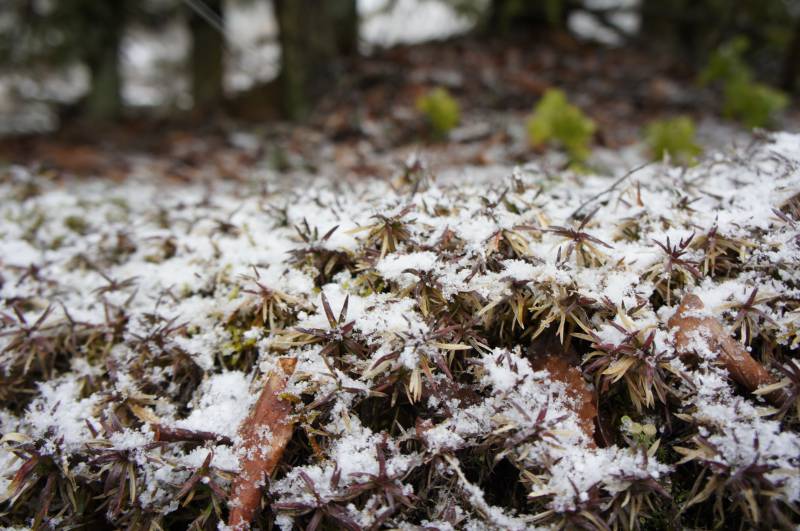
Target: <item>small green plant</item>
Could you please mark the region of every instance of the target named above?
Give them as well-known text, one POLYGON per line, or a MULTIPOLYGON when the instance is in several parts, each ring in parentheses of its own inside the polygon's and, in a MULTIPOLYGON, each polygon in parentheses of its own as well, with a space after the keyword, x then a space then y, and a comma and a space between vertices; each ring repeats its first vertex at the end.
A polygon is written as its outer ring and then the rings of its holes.
POLYGON ((713 82, 718 81, 725 83, 729 83, 737 80, 749 80, 753 77, 751 70, 742 57, 749 47, 749 43, 746 37, 738 37, 720 46, 712 55, 705 69, 700 73, 699 80, 702 85, 706 85, 713 82))
POLYGON ((435 137, 444 138, 460 122, 460 108, 458 103, 449 93, 446 89, 440 87, 431 90, 417 100, 417 107, 420 112, 423 113, 435 137))
POLYGON ((596 124, 577 107, 569 103, 564 91, 556 89, 549 89, 535 108, 533 113, 527 121, 527 130, 531 143, 536 146, 551 142, 561 146, 567 153, 573 162, 581 162, 587 158, 590 153, 589 144, 596 130, 596 124))
POLYGON ((701 85, 719 81, 723 86, 723 111, 726 117, 737 119, 749 127, 761 127, 769 125, 775 114, 788 107, 789 99, 783 92, 753 80, 753 73, 742 57, 749 47, 748 39, 739 37, 720 47, 711 58, 706 68, 700 75, 701 85))
POLYGON ((657 439, 657 429, 655 425, 649 423, 643 424, 633 421, 629 416, 625 415, 621 419, 620 429, 630 446, 638 446, 647 449, 651 447, 657 439))
POLYGON ((695 164, 696 158, 702 151, 701 147, 696 143, 695 134, 695 126, 693 120, 686 116, 680 116, 675 118, 651 122, 646 129, 646 140, 652 155, 657 160, 661 160, 668 154, 672 162, 685 165, 695 164))
POLYGON ((773 119, 775 114, 786 108, 789 103, 788 97, 782 92, 760 83, 745 81, 737 81, 728 84, 724 91, 724 106, 723 111, 726 117, 738 119, 750 128, 767 126, 773 119))

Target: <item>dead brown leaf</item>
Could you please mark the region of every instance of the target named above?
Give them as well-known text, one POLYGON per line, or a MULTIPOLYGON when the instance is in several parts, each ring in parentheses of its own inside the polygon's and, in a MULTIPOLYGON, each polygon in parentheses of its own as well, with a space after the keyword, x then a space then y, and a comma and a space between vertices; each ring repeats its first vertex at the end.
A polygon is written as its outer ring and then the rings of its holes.
MULTIPOLYGON (((702 300, 696 295, 688 294, 683 299, 677 311, 668 322, 668 326, 675 331, 675 347, 680 357, 693 357, 697 354, 693 347, 699 334, 707 343, 710 350, 718 355, 719 361, 728 372, 731 378, 751 392, 763 386, 776 383, 776 379, 739 343, 732 338, 718 319, 710 316, 697 316, 697 312, 705 309, 702 300)), ((774 404, 780 405, 784 399, 784 392, 776 391, 766 395, 767 399, 774 404)))
POLYGON ((294 371, 297 362, 296 358, 286 358, 279 360, 280 369, 270 375, 258 400, 240 429, 241 443, 239 450, 241 458, 240 474, 236 477, 232 485, 231 510, 228 524, 235 529, 248 529, 253 518, 260 505, 262 489, 266 478, 270 476, 280 460, 293 432, 293 423, 289 418, 291 411, 291 403, 279 397, 285 388, 288 379, 294 371))

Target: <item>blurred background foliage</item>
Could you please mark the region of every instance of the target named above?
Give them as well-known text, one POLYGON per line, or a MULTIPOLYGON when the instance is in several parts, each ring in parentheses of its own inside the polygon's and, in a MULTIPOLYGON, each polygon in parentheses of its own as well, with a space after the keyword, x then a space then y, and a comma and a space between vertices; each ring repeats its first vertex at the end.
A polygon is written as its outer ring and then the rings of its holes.
MULTIPOLYGON (((131 45, 132 39, 177 32, 180 38, 170 41, 172 59, 162 66, 150 89, 156 96, 146 112, 168 114, 247 113, 249 107, 265 106, 275 110, 275 115, 294 120, 306 118, 320 97, 342 78, 345 66, 377 48, 365 38, 363 28, 369 17, 395 9, 400 0, 156 0, 5 0, 0 6, 0 98, 15 98, 20 105, 39 103, 57 104, 59 121, 105 122, 142 110, 125 81, 123 58, 145 53, 131 45), (251 20, 250 25, 263 25, 262 40, 243 44, 230 24, 230 14, 239 8, 266 15, 261 21, 251 20), (231 81, 233 69, 236 75, 253 78, 247 83, 231 81), (242 65, 243 51, 249 59, 242 65)), ((748 72, 736 82, 723 81, 728 111, 750 125, 764 125, 772 109, 787 105, 785 97, 775 89, 796 95, 800 65, 800 0, 416 0, 417 5, 441 3, 466 23, 467 32, 488 43, 505 38, 533 42, 555 33, 603 41, 614 46, 644 48, 674 56, 698 72, 724 67, 724 55, 735 52, 735 67, 748 72), (596 30, 592 35, 576 30, 578 20, 589 20, 596 30), (759 99, 754 105, 741 104, 742 99, 759 99), (724 47, 738 42, 735 51, 724 47)))

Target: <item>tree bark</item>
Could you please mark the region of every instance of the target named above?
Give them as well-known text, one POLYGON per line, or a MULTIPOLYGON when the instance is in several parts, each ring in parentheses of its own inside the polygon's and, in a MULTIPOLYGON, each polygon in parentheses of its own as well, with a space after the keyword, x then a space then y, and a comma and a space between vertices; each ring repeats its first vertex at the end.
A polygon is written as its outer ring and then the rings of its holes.
POLYGON ((797 81, 800 74, 800 17, 798 17, 794 24, 792 39, 789 44, 784 56, 784 62, 782 74, 782 86, 787 92, 792 93, 797 87, 797 81))
POLYGON ((328 0, 321 2, 314 0, 274 0, 273 4, 278 25, 281 50, 281 67, 279 78, 281 89, 281 106, 286 117, 295 120, 304 118, 309 114, 315 102, 335 76, 337 60, 344 56, 356 54, 358 41, 358 21, 355 0, 328 0))
MULTIPOLYGON (((224 54, 225 38, 221 30, 203 16, 192 9, 189 16, 189 27, 191 35, 191 83, 193 100, 195 109, 212 110, 218 106, 224 99, 224 54)), ((204 0, 204 4, 218 21, 222 22, 224 18, 223 0, 204 0)))
POLYGON ((335 34, 335 43, 336 53, 340 56, 355 56, 358 52, 358 41, 359 35, 357 3, 355 0, 335 0, 326 3, 329 11, 335 34))
POLYGON ((641 23, 640 36, 650 44, 660 47, 664 51, 672 54, 679 53, 697 67, 705 59, 709 51, 708 38, 710 33, 714 33, 716 29, 709 31, 705 17, 709 15, 706 0, 643 0, 640 7, 641 23))
POLYGON ((574 7, 572 0, 532 0, 528 1, 510 0, 491 0, 487 13, 484 26, 486 33, 491 36, 503 36, 513 33, 529 32, 533 30, 540 30, 545 28, 564 29, 566 25, 569 13, 574 7))
POLYGON ((84 15, 92 22, 94 34, 91 47, 86 53, 86 61, 90 74, 90 87, 85 104, 86 116, 92 121, 107 121, 119 118, 122 111, 122 80, 120 70, 120 47, 125 27, 126 11, 125 1, 120 0, 112 2, 102 2, 96 5, 84 4, 84 15))

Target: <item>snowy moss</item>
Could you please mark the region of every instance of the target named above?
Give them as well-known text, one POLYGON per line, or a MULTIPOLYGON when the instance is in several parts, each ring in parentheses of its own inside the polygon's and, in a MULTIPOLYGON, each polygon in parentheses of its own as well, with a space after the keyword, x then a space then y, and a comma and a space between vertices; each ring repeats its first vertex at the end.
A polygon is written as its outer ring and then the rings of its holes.
MULTIPOLYGON (((800 158, 800 136, 778 134, 684 168, 653 164, 614 183, 609 176, 564 174, 560 180, 508 168, 507 179, 468 170, 456 180, 359 181, 345 187, 323 180, 262 196, 260 183, 181 184, 143 179, 115 185, 77 181, 64 188, 47 187, 47 176, 20 170, 0 187, 8 198, 35 189, 24 207, 43 213, 34 226, 17 203, 0 202, 0 432, 0 487, 10 490, 0 507, 0 526, 109 527, 214 527, 228 518, 230 481, 240 473, 242 423, 268 377, 287 356, 297 364, 280 397, 290 404, 294 435, 268 484, 255 526, 297 527, 491 529, 677 527, 784 527, 797 524, 800 391, 798 356, 800 320, 800 158), (701 317, 713 317, 767 369, 774 382, 752 394, 734 382, 707 336, 692 336, 693 356, 679 356, 669 321, 679 300, 691 291, 706 303, 701 317), (85 235, 64 228, 67 216, 83 216, 85 235), (787 400, 775 406, 766 400, 778 390, 787 400), (125 215, 113 198, 126 197, 125 215)), ((276 433, 263 425, 264 440, 276 433)))

